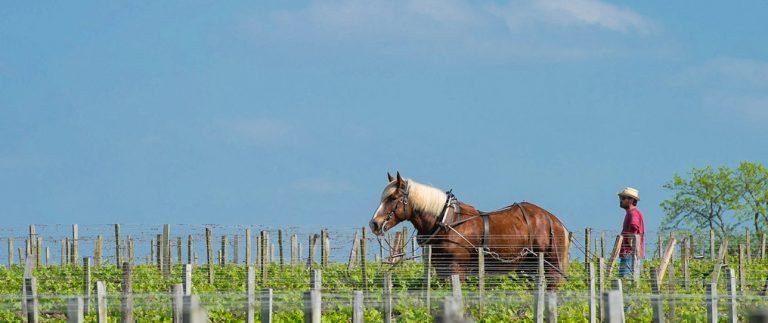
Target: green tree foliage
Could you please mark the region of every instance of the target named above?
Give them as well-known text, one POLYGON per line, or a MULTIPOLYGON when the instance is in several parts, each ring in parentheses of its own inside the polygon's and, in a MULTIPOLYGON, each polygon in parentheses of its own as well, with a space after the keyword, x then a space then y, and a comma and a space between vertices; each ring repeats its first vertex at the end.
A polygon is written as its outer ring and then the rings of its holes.
POLYGON ((761 232, 765 227, 764 223, 768 223, 768 171, 762 164, 743 161, 739 165, 737 169, 735 178, 738 188, 742 205, 739 217, 752 221, 753 229, 757 232, 761 232))
POLYGON ((710 166, 702 168, 693 168, 685 177, 675 174, 672 180, 662 186, 673 193, 672 198, 663 201, 660 205, 664 211, 665 217, 662 222, 661 231, 680 230, 690 230, 698 234, 713 229, 720 238, 728 237, 739 227, 746 224, 750 226, 757 232, 764 230, 768 221, 768 171, 762 164, 743 161, 735 170, 724 166, 715 169, 710 166))
POLYGON ((725 237, 739 225, 741 221, 728 221, 732 211, 740 208, 738 188, 733 171, 725 166, 717 169, 708 166, 704 168, 694 168, 688 173, 689 179, 676 174, 672 180, 662 186, 674 193, 672 198, 664 201, 660 204, 666 216, 662 222, 662 231, 677 229, 685 229, 697 232, 712 229, 721 237, 725 237))

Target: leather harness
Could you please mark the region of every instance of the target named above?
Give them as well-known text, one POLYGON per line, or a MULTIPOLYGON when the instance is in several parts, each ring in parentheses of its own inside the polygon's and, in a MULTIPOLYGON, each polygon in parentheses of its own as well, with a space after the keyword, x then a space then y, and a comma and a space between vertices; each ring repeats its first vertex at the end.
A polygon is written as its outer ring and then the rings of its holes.
MULTIPOLYGON (((421 237, 417 238, 419 245, 424 245, 434 238, 439 232, 448 227, 454 227, 475 218, 476 216, 469 217, 464 219, 461 218, 461 211, 458 199, 448 190, 446 202, 440 215, 437 220, 437 224, 427 237, 421 237), (445 221, 450 207, 453 211, 455 222, 446 225, 445 221)), ((481 244, 484 250, 488 250, 490 223, 489 216, 493 213, 479 211, 478 216, 483 220, 483 235, 481 244)), ((520 209, 528 230, 528 249, 533 251, 533 244, 531 232, 531 225, 528 213, 521 203, 515 203, 503 209, 509 209, 516 206, 520 209)), ((554 234, 551 217, 547 217, 550 225, 550 242, 553 242, 554 234)))

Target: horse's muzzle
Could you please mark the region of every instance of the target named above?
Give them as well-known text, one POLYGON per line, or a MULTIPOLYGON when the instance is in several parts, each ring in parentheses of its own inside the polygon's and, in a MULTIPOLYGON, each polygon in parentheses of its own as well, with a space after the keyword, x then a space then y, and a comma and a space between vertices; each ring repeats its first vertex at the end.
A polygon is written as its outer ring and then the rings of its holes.
POLYGON ((369 223, 369 226, 371 230, 375 235, 380 236, 384 234, 384 228, 377 223, 376 221, 372 219, 369 223))

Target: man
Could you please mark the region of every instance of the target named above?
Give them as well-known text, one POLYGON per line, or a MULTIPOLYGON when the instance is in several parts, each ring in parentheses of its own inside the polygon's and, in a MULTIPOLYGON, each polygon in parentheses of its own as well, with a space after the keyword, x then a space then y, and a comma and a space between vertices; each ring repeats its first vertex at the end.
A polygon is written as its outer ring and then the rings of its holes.
POLYGON ((637 253, 638 258, 644 258, 644 237, 645 229, 643 216, 641 212, 636 206, 640 199, 638 190, 630 187, 625 187, 622 191, 618 193, 621 208, 626 210, 622 231, 623 240, 619 255, 620 255, 619 277, 631 276, 635 269, 634 267, 633 250, 635 235, 639 235, 640 239, 639 246, 637 253))

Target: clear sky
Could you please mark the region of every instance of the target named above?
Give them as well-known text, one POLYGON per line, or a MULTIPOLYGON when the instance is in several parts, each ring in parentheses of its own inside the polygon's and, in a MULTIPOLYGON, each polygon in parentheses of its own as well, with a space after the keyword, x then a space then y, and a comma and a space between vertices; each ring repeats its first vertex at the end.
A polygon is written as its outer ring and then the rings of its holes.
POLYGON ((589 227, 619 230, 623 216, 615 194, 625 186, 639 188, 649 231, 655 230, 662 215, 659 203, 671 195, 660 187, 675 174, 706 165, 735 167, 740 160, 767 163, 768 147, 768 1, 632 1, 561 0, 539 1, 391 0, 283 1, 11 2, 0 6, 0 215, 6 224, 53 223, 251 223, 271 226, 317 224, 357 227, 368 223, 390 171, 447 190, 484 211, 527 199, 555 213, 573 232, 589 227))

